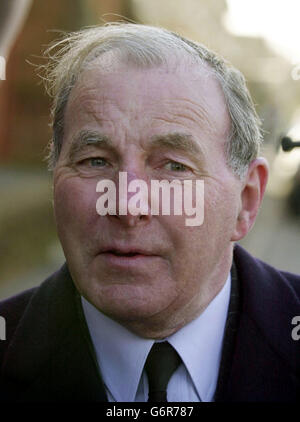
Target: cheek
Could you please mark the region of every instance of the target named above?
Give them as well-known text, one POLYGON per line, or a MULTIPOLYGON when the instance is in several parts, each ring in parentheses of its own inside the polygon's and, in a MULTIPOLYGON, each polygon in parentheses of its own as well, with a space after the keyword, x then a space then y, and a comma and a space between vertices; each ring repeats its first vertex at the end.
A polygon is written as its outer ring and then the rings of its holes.
POLYGON ((77 178, 71 178, 56 184, 54 191, 54 207, 56 222, 60 233, 67 231, 70 233, 75 233, 83 231, 90 230, 97 218, 96 203, 98 196, 96 189, 96 183, 89 180, 84 180, 77 178))
POLYGON ((162 226, 165 227, 170 236, 171 242, 175 247, 177 264, 181 264, 185 262, 185 266, 194 262, 198 262, 202 259, 207 259, 219 250, 225 247, 228 243, 235 227, 238 204, 238 199, 234 190, 225 189, 224 186, 210 186, 207 184, 205 191, 204 202, 202 205, 203 209, 199 212, 199 216, 203 213, 203 220, 199 218, 202 224, 189 227, 186 223, 192 219, 196 220, 195 215, 191 216, 184 215, 180 216, 172 216, 160 217, 162 226))
POLYGON ((238 197, 238 192, 235 188, 229 189, 222 184, 215 189, 207 190, 205 201, 205 214, 203 226, 206 228, 208 238, 215 239, 216 243, 223 241, 228 242, 235 228, 238 211, 239 198, 238 197))
POLYGON ((172 251, 170 257, 175 278, 179 277, 183 277, 185 273, 192 269, 195 263, 199 262, 199 250, 203 244, 203 225, 194 227, 190 227, 186 225, 186 220, 191 218, 189 216, 184 215, 180 216, 162 216, 158 217, 160 221, 160 227, 167 235, 168 241, 172 246, 172 251))

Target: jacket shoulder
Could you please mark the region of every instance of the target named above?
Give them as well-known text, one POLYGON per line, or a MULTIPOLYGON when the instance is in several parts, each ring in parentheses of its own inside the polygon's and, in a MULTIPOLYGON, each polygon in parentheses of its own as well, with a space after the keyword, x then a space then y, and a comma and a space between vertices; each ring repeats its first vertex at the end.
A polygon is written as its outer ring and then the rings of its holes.
POLYGON ((300 275, 278 269, 257 258, 254 257, 244 250, 240 245, 236 244, 234 248, 234 260, 238 268, 239 273, 240 273, 247 279, 259 278, 261 282, 267 283, 272 281, 272 287, 276 287, 277 282, 280 287, 285 286, 293 293, 294 297, 300 297, 300 275))
POLYGON ((297 296, 300 298, 300 275, 284 271, 279 271, 279 272, 281 275, 287 282, 292 288, 297 296))
POLYGON ((1 301, 0 302, 0 316, 4 318, 5 326, 5 340, 0 340, 0 362, 2 362, 7 349, 19 325, 22 324, 22 320, 27 311, 30 307, 36 296, 42 295, 46 299, 49 293, 52 289, 51 285, 55 284, 56 279, 59 278, 61 273, 65 271, 64 265, 60 270, 52 274, 38 286, 23 291, 15 295, 1 301))
POLYGON ((9 343, 9 340, 13 335, 17 326, 23 315, 32 297, 38 288, 39 287, 35 287, 24 291, 16 295, 10 297, 4 300, 0 301, 0 317, 4 318, 5 324, 5 334, 6 340, 0 342, 0 347, 5 345, 5 344, 9 343))
POLYGON ((281 271, 260 260, 255 258, 239 246, 236 245, 234 251, 234 257, 238 275, 241 282, 241 286, 244 318, 255 325, 258 331, 272 348, 286 363, 290 369, 300 377, 299 344, 293 338, 291 334, 294 327, 293 322, 295 316, 299 316, 300 304, 300 276, 285 271, 281 271))

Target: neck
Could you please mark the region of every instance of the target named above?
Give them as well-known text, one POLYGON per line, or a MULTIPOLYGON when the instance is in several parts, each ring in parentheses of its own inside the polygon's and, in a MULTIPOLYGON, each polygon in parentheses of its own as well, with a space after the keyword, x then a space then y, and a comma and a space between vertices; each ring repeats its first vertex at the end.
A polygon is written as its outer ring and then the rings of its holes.
POLYGON ((138 336, 149 339, 164 339, 175 333, 202 314, 207 307, 222 289, 226 282, 232 263, 232 254, 227 263, 226 268, 222 265, 222 276, 216 277, 215 273, 208 284, 207 282, 207 288, 202 290, 198 295, 193 297, 192 299, 179 309, 169 307, 165 310, 159 313, 147 318, 137 320, 125 321, 116 321, 138 336))

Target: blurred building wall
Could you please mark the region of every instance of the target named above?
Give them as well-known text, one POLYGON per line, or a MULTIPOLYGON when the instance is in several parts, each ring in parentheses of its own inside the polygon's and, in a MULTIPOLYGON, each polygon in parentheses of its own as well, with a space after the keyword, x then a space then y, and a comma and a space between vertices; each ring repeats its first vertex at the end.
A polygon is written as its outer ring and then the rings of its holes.
MULTIPOLYGON (((45 92, 33 65, 43 64, 42 52, 49 43, 60 36, 60 31, 73 31, 89 25, 103 23, 102 15, 111 21, 120 20, 121 15, 131 20, 132 15, 131 2, 127 0, 105 0, 100 2, 96 0, 51 0, 51 2, 41 1, 34 1, 25 25, 19 34, 10 54, 6 69, 6 81, 0 82, 0 163, 14 162, 23 165, 30 165, 41 166, 43 157, 45 153, 45 146, 50 138, 51 134, 48 126, 49 118, 50 101, 45 92)), ((6 4, 13 5, 13 1, 9 4, 6 0, 6 4)))

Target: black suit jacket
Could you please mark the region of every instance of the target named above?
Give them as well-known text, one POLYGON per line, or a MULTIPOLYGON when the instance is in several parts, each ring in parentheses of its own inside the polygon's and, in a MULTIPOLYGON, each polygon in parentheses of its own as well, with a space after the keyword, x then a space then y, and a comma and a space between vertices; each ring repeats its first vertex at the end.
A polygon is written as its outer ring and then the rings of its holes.
MULTIPOLYGON (((59 401, 63 402, 80 401, 103 402, 107 400, 99 369, 82 311, 78 293, 75 288, 66 265, 59 270, 38 287, 31 289, 0 303, 0 315, 6 318, 7 328, 7 340, 0 342, 0 400, 9 401, 59 401)), ((292 339, 291 332, 294 327, 291 322, 293 317, 300 314, 300 277, 289 273, 281 272, 254 258, 236 244, 234 251, 234 259, 238 281, 239 301, 236 301, 236 292, 232 294, 227 322, 220 374, 214 401, 233 402, 296 402, 300 395, 300 342, 292 339)))

